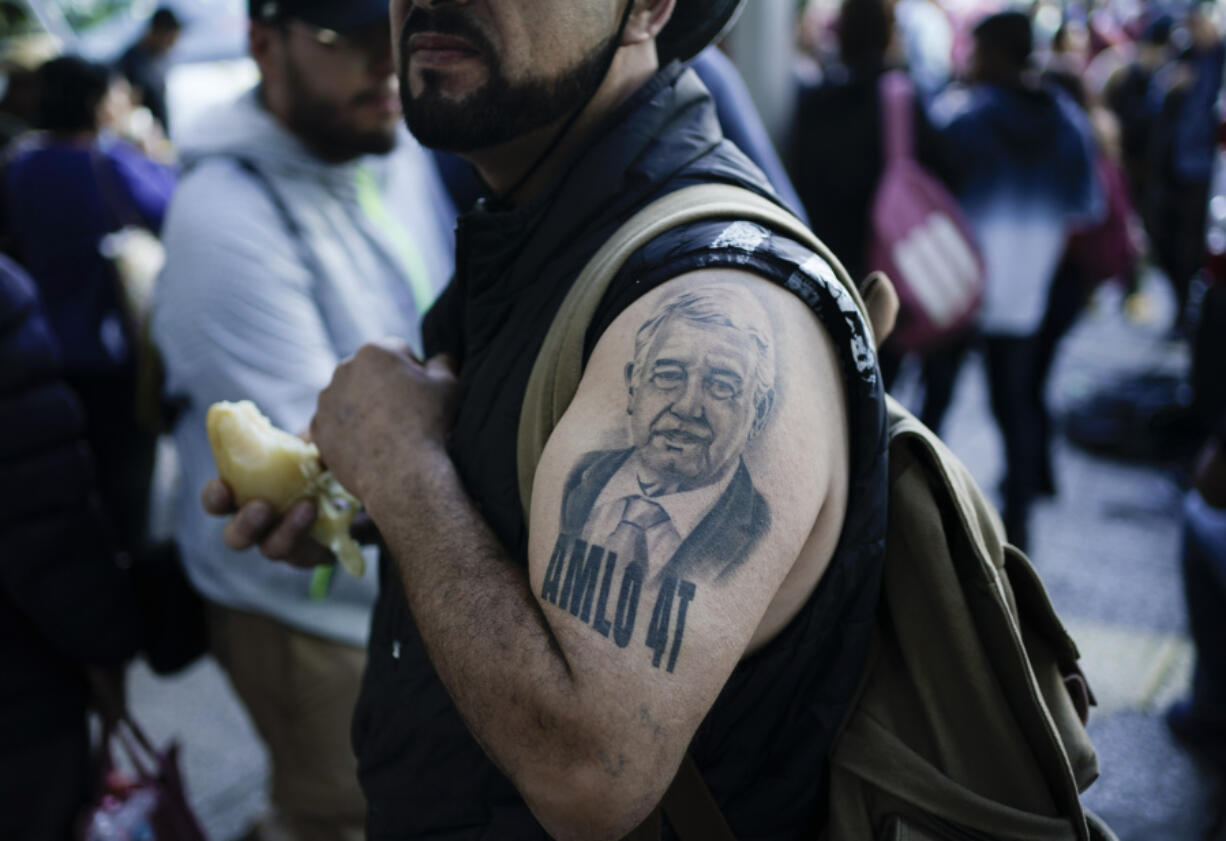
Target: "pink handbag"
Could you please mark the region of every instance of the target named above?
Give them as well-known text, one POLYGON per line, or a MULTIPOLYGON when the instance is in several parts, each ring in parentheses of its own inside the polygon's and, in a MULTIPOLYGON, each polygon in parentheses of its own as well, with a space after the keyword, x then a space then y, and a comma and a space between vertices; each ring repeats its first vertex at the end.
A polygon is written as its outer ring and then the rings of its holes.
POLYGON ((888 274, 899 293, 901 307, 898 325, 889 341, 900 351, 924 351, 971 327, 984 295, 985 266, 957 200, 914 158, 913 92, 910 80, 901 72, 884 73, 879 84, 883 133, 884 168, 872 206, 868 267, 888 274))
POLYGON ((125 709, 116 719, 104 722, 100 751, 99 785, 94 803, 80 819, 78 837, 82 841, 208 841, 187 799, 179 763, 177 744, 172 744, 164 750, 158 750, 125 709), (116 743, 128 755, 135 774, 129 775, 118 770, 114 754, 116 743))

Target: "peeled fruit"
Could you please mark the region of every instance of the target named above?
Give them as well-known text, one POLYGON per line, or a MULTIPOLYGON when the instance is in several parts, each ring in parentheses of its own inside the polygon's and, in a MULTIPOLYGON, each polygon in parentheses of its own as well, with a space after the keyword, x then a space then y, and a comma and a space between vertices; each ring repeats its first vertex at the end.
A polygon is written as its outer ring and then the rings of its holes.
POLYGON ((311 537, 329 548, 348 572, 357 577, 364 575, 365 563, 359 545, 348 533, 353 520, 361 508, 361 503, 339 484, 330 472, 323 469, 318 449, 300 438, 277 428, 249 400, 236 403, 222 402, 210 407, 206 420, 208 435, 220 478, 226 482, 240 505, 255 499, 264 500, 283 513, 300 500, 311 499, 317 503, 318 517, 310 533, 311 537))

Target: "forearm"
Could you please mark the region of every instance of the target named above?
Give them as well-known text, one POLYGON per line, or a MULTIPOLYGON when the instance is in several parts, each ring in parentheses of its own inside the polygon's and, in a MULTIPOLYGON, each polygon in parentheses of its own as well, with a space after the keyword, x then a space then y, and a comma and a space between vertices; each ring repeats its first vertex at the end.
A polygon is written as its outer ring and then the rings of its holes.
MULTIPOLYGON (((469 501, 449 457, 441 450, 416 454, 414 467, 367 496, 366 505, 396 561, 410 608, 432 663, 472 733, 493 761, 511 778, 547 828, 559 837, 573 837, 567 827, 593 826, 592 797, 598 797, 612 818, 619 810, 615 778, 604 779, 613 751, 604 734, 610 733, 608 699, 592 697, 595 685, 572 666, 532 592, 526 567, 514 562, 469 501)), ((612 836, 633 827, 617 827, 612 836)))

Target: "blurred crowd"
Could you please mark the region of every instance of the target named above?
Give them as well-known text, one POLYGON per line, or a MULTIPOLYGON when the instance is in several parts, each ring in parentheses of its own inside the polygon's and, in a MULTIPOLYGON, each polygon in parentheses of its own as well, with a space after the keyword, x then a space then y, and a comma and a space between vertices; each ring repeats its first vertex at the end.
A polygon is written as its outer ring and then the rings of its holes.
MULTIPOLYGON (((221 662, 272 754, 274 814, 267 821, 292 838, 360 838, 365 812, 349 745, 348 720, 360 683, 375 578, 337 578, 323 599, 307 571, 234 559, 223 523, 200 510, 198 491, 214 473, 203 417, 216 400, 254 399, 279 428, 303 431, 335 365, 365 343, 391 334, 415 341, 420 320, 451 275, 454 217, 488 192, 462 160, 423 149, 402 127, 386 22, 354 25, 281 17, 280 3, 251 3, 251 49, 262 83, 171 146, 165 77, 184 23, 169 7, 154 12, 139 40, 109 65, 35 50, 5 49, 0 100, 0 536, 0 803, 0 839, 58 839, 93 794, 86 709, 95 697, 116 697, 121 666, 142 650, 158 671, 175 672, 208 650, 221 662), (150 540, 148 518, 157 443, 172 436, 186 490, 175 506, 175 541, 150 540), (316 687, 303 710, 301 685, 316 687)), ((1226 771, 1226 456, 1226 258, 1226 236, 1214 247, 1211 199, 1220 200, 1221 91, 1226 59, 1220 7, 1213 3, 1086 6, 1044 3, 992 14, 947 8, 932 0, 811 2, 797 21, 797 102, 791 130, 778 155, 731 60, 712 48, 693 63, 716 99, 724 129, 858 279, 882 269, 898 280, 903 303, 898 337, 881 352, 888 383, 912 357, 924 387, 922 420, 939 432, 965 355, 982 351, 1007 464, 999 493, 1010 541, 1025 549, 1035 499, 1056 494, 1046 387, 1059 346, 1101 283, 1120 284, 1129 318, 1146 319, 1152 307, 1140 278, 1158 268, 1178 303, 1169 338, 1191 348, 1194 427, 1203 442, 1187 503, 1185 561, 1192 629, 1200 651, 1193 696, 1170 713, 1171 727, 1226 771)))
MULTIPOLYGON (((1118 283, 1128 318, 1151 319, 1154 301, 1141 289, 1142 274, 1157 269, 1177 302, 1168 338, 1191 352, 1191 373, 1166 384, 1109 383, 1087 406, 1083 426, 1112 434, 1085 434, 1085 443, 1110 454, 1182 462, 1192 476, 1184 508, 1183 564, 1191 630, 1199 652, 1192 694, 1166 713, 1173 734, 1221 770, 1226 769, 1226 663, 1221 656, 1226 602, 1226 499, 1223 495, 1226 388, 1222 211, 1222 85, 1226 59, 1218 4, 1043 4, 985 15, 924 0, 811 2, 800 27, 802 85, 788 156, 789 170, 814 228, 857 276, 888 269, 904 297, 900 329, 882 351, 882 371, 892 380, 904 355, 920 359, 923 421, 939 432, 962 359, 972 347, 984 353, 992 408, 1004 444, 1006 470, 999 489, 1002 514, 1011 543, 1026 548, 1034 499, 1057 494, 1051 454, 1053 424, 1045 391, 1058 347, 1101 283, 1118 283), (927 209, 947 209, 952 196, 978 250, 983 288, 972 319, 934 319, 922 295, 927 273, 889 255, 907 225, 897 183, 904 164, 919 168, 938 198, 927 198, 927 209), (1137 401, 1184 418, 1170 429, 1119 420, 1141 415, 1137 401), (905 71, 904 105, 891 104, 890 79, 905 71), (918 333, 908 332, 908 318, 922 322, 918 333)), ((925 259, 953 265, 949 242, 926 244, 925 259)), ((945 301, 960 301, 957 288, 945 284, 945 301)))

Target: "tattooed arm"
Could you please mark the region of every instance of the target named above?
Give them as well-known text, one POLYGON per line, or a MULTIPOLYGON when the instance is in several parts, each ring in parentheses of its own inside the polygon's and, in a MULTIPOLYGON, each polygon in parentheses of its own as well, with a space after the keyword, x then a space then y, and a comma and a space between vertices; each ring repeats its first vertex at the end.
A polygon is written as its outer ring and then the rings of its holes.
POLYGON ((528 577, 497 541, 468 499, 443 446, 456 384, 439 361, 424 367, 389 349, 369 347, 341 367, 321 399, 312 434, 337 478, 361 496, 397 561, 413 615, 436 669, 476 738, 516 785, 546 829, 557 838, 619 838, 644 818, 664 793, 694 734, 740 657, 778 632, 810 595, 837 542, 846 500, 847 436, 842 384, 832 346, 810 312, 788 293, 754 276, 718 270, 678 278, 635 303, 609 328, 593 354, 576 399, 551 438, 539 467, 531 510, 528 577))

